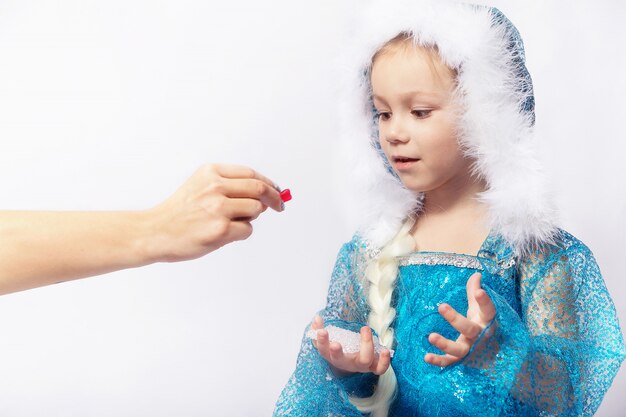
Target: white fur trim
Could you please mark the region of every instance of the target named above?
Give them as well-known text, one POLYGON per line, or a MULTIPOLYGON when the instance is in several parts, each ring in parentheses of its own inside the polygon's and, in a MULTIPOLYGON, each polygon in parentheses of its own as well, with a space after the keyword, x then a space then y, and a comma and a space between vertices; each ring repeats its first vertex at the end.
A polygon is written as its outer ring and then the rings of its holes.
POLYGON ((351 35, 353 44, 345 48, 340 76, 342 92, 340 103, 342 151, 341 166, 350 169, 346 176, 352 180, 347 189, 352 192, 355 204, 348 205, 350 216, 357 216, 356 226, 362 235, 374 245, 381 247, 397 233, 403 220, 419 205, 418 196, 408 190, 386 170, 382 160, 370 143, 372 132, 372 118, 368 104, 369 86, 362 74, 376 51, 386 42, 402 31, 411 31, 422 44, 434 43, 438 46, 441 58, 447 65, 457 68, 462 65, 459 80, 466 110, 459 126, 461 141, 468 153, 476 158, 476 170, 487 182, 488 188, 480 197, 489 207, 491 229, 505 237, 518 252, 532 245, 550 241, 556 230, 555 213, 540 164, 535 156, 534 133, 530 116, 519 110, 522 97, 511 93, 511 86, 517 76, 506 48, 508 41, 502 26, 492 26, 492 16, 488 8, 443 0, 369 0, 357 21, 357 31, 351 35))

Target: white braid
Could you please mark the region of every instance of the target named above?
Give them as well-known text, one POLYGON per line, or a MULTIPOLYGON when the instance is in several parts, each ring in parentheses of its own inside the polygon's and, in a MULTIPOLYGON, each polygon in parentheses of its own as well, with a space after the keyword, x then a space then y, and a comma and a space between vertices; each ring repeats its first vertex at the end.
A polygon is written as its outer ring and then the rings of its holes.
MULTIPOLYGON (((368 299, 370 310, 368 317, 368 325, 375 330, 379 337, 381 344, 391 349, 394 341, 394 330, 390 327, 395 317, 396 311, 391 305, 392 295, 394 290, 398 272, 398 261, 396 257, 409 253, 415 249, 415 241, 409 233, 415 222, 415 218, 408 218, 393 239, 381 249, 380 254, 366 267, 365 276, 369 284, 368 299)), ((371 412, 371 417, 386 417, 396 392, 397 383, 394 369, 390 365, 386 372, 379 377, 378 383, 372 396, 365 398, 350 397, 350 401, 362 412, 371 412)))

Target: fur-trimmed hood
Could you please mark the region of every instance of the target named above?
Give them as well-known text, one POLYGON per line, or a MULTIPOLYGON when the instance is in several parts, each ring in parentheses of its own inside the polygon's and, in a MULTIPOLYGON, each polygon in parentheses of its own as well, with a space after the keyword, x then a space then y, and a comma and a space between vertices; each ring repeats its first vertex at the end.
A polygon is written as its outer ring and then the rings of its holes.
POLYGON ((372 0, 364 2, 366 7, 358 11, 356 30, 350 36, 350 44, 342 52, 341 84, 342 96, 340 102, 342 155, 342 166, 349 167, 350 188, 357 205, 350 208, 350 217, 356 216, 360 234, 375 246, 383 246, 399 229, 402 221, 419 207, 421 198, 404 187, 380 150, 369 81, 369 68, 372 57, 381 46, 401 32, 411 32, 421 45, 437 45, 442 61, 458 71, 459 87, 462 93, 464 110, 459 123, 459 138, 469 154, 476 159, 475 171, 486 180, 487 190, 479 197, 489 206, 489 219, 492 232, 503 236, 517 252, 524 251, 534 245, 551 241, 556 232, 555 213, 539 162, 535 155, 534 121, 535 117, 532 81, 526 67, 522 40, 516 28, 498 9, 444 0, 372 0))

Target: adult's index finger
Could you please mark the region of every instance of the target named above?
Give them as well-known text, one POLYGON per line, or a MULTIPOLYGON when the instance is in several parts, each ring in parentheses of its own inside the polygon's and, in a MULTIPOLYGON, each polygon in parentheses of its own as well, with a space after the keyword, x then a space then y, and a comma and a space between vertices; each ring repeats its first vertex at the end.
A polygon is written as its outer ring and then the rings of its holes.
POLYGON ((277 211, 282 211, 283 208, 279 192, 273 187, 265 182, 258 179, 239 179, 223 178, 222 182, 226 187, 223 193, 230 198, 253 198, 259 200, 264 206, 268 206, 277 211))
POLYGON ((277 189, 277 185, 271 180, 250 167, 239 165, 233 165, 221 164, 216 166, 217 173, 221 176, 225 178, 236 179, 255 179, 260 180, 266 183, 272 187, 277 189))

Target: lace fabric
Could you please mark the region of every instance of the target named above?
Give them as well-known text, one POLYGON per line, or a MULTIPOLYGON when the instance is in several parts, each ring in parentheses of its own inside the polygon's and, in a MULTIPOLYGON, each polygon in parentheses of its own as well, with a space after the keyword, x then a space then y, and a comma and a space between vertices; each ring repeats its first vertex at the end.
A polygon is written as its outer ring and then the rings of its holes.
MULTIPOLYGON (((451 254, 414 254, 399 267, 399 275, 393 301, 398 312, 393 327, 396 335, 395 353, 392 363, 398 379, 398 394, 390 409, 390 416, 590 416, 595 412, 625 357, 625 348, 614 306, 592 253, 583 243, 565 231, 561 231, 556 244, 543 246, 517 258, 504 239, 494 236, 488 237, 477 257, 451 254), (466 280, 477 270, 483 274, 482 285, 496 305, 496 317, 482 333, 466 357, 457 364, 442 368, 427 364, 423 359, 425 352, 442 353, 427 341, 428 334, 434 331, 454 340, 459 334, 437 312, 438 305, 446 301, 464 315, 467 309, 466 280)), ((372 374, 356 374, 346 377, 336 377, 305 334, 294 372, 277 401, 274 416, 359 416, 363 415, 348 401, 348 395, 369 396, 378 378, 372 374)), ((358 326, 366 323, 368 308, 361 282, 363 271, 370 258, 375 255, 359 237, 355 237, 341 248, 331 279, 326 307, 320 313, 324 320, 346 320, 358 326)))

